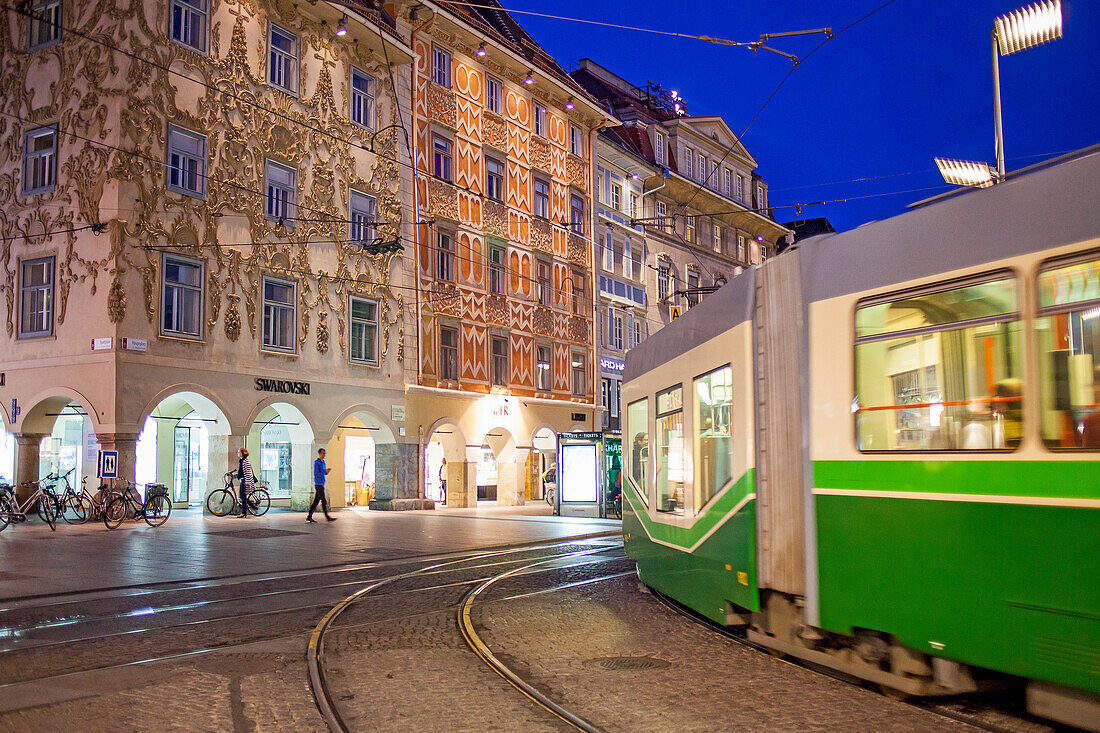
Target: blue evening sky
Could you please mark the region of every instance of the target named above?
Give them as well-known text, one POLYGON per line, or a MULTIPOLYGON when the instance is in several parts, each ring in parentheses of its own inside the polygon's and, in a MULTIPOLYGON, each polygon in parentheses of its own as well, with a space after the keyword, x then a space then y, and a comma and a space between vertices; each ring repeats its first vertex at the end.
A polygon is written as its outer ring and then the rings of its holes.
MULTIPOLYGON (((829 42, 798 68, 743 138, 770 187, 773 205, 850 198, 854 200, 806 206, 799 216, 792 207, 775 210, 780 221, 826 215, 841 231, 904 212, 906 204, 948 190, 934 167, 934 155, 994 162, 993 105, 990 34, 995 17, 1022 6, 1013 0, 899 0, 829 42)), ((651 79, 680 92, 694 115, 721 114, 739 135, 792 65, 782 56, 688 40, 516 14, 516 19, 569 71, 578 58, 588 56, 638 86, 651 79)), ((1064 37, 1052 43, 1000 59, 1007 169, 1012 170, 1060 153, 1100 142, 1100 0, 1063 1, 1064 37)), ((589 0, 504 0, 505 7, 743 41, 756 40, 761 33, 829 27, 836 31, 882 4, 883 0, 768 0, 715 2, 704 0, 644 0, 596 2, 589 0)), ((770 41, 773 46, 803 56, 824 38, 819 35, 770 41)))

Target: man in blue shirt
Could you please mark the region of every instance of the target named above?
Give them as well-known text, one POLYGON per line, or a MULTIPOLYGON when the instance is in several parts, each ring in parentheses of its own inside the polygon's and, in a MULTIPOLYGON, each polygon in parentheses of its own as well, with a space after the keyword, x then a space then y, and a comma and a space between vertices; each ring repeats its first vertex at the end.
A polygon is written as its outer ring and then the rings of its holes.
POLYGON ((328 504, 325 492, 325 487, 326 477, 331 469, 327 468, 325 460, 326 451, 323 447, 318 450, 318 457, 315 461, 313 467, 315 486, 315 495, 307 516, 307 522, 312 523, 317 523, 313 518, 313 514, 318 504, 321 504, 325 516, 328 521, 334 521, 337 519, 329 515, 328 510, 328 504))

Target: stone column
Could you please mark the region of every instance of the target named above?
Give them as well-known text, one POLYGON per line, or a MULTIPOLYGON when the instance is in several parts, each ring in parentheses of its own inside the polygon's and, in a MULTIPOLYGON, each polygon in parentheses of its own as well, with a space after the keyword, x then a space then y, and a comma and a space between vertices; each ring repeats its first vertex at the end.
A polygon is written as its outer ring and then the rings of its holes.
POLYGON ((17 433, 13 435, 16 442, 16 462, 15 471, 16 495, 20 502, 25 501, 32 491, 27 487, 21 487, 17 485, 27 481, 37 481, 39 477, 39 459, 40 443, 45 434, 35 433, 17 433))
POLYGON ((499 506, 512 506, 523 505, 525 501, 526 473, 526 464, 529 448, 517 448, 510 451, 512 460, 505 462, 498 462, 498 477, 497 500, 499 506))
POLYGON ((414 443, 403 443, 387 444, 377 443, 375 450, 375 495, 368 507, 373 510, 397 510, 428 509, 435 508, 432 500, 418 497, 418 445, 414 443))

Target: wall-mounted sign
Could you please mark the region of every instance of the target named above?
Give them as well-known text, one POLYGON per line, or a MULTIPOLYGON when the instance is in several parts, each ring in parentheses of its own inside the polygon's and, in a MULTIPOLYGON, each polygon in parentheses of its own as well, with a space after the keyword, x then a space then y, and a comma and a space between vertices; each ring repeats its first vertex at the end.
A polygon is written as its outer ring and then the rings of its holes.
POLYGON ((391 419, 396 422, 403 422, 405 419, 405 405, 391 405, 391 419))
POLYGON ((5 385, 5 378, 6 374, 1 372, 0 373, 0 387, 6 386, 5 385))
POLYGON ((117 478, 118 460, 118 451, 99 451, 98 470, 98 478, 117 478))
POLYGON ((566 440, 598 440, 602 438, 603 434, 599 432, 569 432, 567 433, 561 433, 558 435, 559 439, 566 440))
POLYGON ((306 396, 310 395, 310 383, 292 381, 261 378, 255 378, 255 387, 257 391, 302 395, 306 396))
POLYGON ((670 306, 670 321, 679 318, 681 315, 681 306, 670 306))
POLYGON ((622 372, 624 369, 624 363, 620 361, 608 358, 600 358, 600 367, 604 370, 616 372, 622 372))
POLYGON ((146 352, 147 350, 148 343, 146 339, 141 339, 125 337, 122 340, 122 349, 137 352, 146 352))
POLYGON ((99 338, 93 338, 91 342, 91 347, 93 351, 106 350, 111 350, 113 347, 113 341, 112 337, 103 337, 99 338))
POLYGON ((586 413, 571 413, 571 420, 578 422, 582 422, 586 421, 586 413))

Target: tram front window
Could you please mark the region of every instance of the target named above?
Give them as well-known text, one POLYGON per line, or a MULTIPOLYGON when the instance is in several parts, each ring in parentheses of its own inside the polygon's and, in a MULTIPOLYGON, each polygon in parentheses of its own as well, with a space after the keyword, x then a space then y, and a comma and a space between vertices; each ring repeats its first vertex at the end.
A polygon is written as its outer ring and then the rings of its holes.
POLYGON ((1040 358, 1042 418, 1041 431, 1046 446, 1056 449, 1100 450, 1100 257, 1094 253, 1086 259, 1043 266, 1038 279, 1039 307, 1036 329, 1040 358))
POLYGON ((685 482, 684 445, 684 431, 682 387, 676 386, 657 395, 656 446, 655 474, 656 482, 656 509, 660 512, 684 514, 684 486, 685 482))
POLYGON ((991 450, 1016 448, 1022 436, 1021 384, 1021 330, 1014 277, 999 273, 958 285, 933 286, 905 294, 872 299, 858 307, 856 315, 857 340, 855 349, 856 395, 852 408, 855 415, 857 444, 861 450, 991 450))

